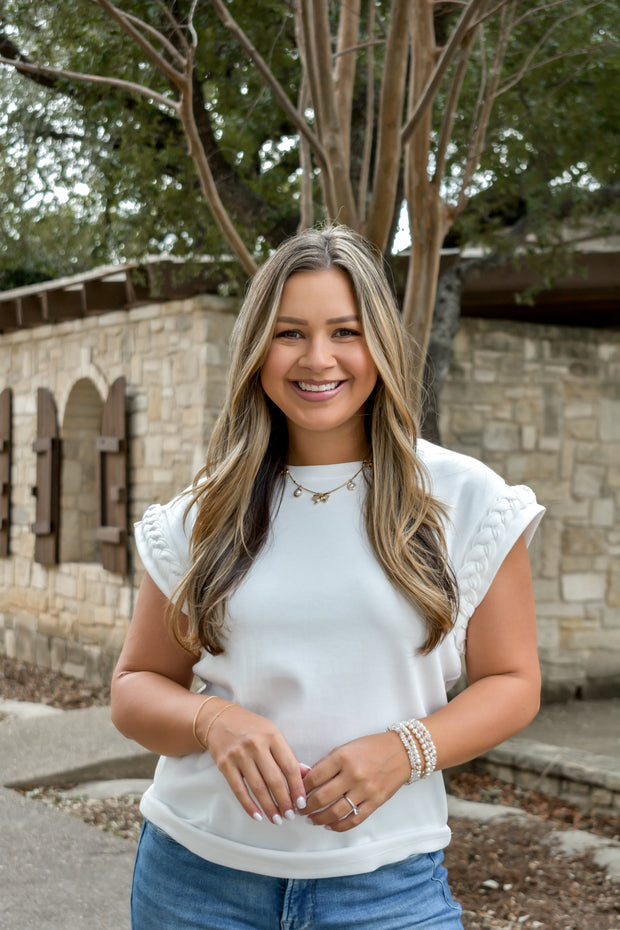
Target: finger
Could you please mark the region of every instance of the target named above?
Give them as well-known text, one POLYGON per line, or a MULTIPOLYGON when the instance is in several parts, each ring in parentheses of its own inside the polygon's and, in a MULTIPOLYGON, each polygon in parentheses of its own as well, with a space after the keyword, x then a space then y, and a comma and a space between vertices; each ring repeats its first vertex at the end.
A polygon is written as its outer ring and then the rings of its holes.
POLYGON ((248 789, 248 785, 239 771, 235 769, 228 772, 222 771, 225 777, 236 798, 246 813, 256 821, 261 821, 263 818, 263 812, 258 805, 248 789))
POLYGON ((281 824, 284 818, 293 819, 294 812, 284 775, 271 756, 267 755, 247 764, 244 770, 244 778, 251 792, 269 820, 277 825, 281 824))
POLYGON ((358 826, 367 819, 372 811, 366 803, 362 806, 358 805, 359 813, 357 816, 352 812, 343 818, 324 826, 331 831, 341 833, 352 829, 358 826))
MULTIPOLYGON (((325 757, 313 766, 303 777, 303 782, 307 796, 314 793, 326 786, 341 774, 342 765, 334 759, 329 757, 325 757)), ((336 795, 331 799, 335 799, 336 795)))
MULTIPOLYGON (((287 745, 284 752, 277 746, 272 749, 273 758, 284 778, 288 797, 287 798, 276 796, 276 800, 280 809, 286 813, 287 810, 302 810, 306 807, 307 795, 301 765, 291 752, 287 745)), ((304 769, 309 768, 304 765, 304 769)))
POLYGON ((341 796, 328 807, 310 816, 311 822, 318 826, 334 825, 340 823, 346 819, 352 821, 348 826, 357 825, 360 821, 362 810, 362 804, 354 805, 352 800, 350 804, 346 797, 341 796))

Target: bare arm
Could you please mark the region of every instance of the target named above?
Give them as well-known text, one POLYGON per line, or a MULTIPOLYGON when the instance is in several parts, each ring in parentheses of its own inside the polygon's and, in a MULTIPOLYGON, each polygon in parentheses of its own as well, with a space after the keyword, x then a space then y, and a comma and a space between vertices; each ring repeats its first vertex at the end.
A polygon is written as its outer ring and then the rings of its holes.
MULTIPOLYGON (((529 560, 525 543, 521 538, 503 562, 487 594, 470 619, 468 630, 466 661, 469 685, 459 696, 424 720, 437 747, 437 768, 448 768, 472 759, 523 729, 534 717, 539 707, 540 679, 537 651, 535 612, 529 560)), ((307 792, 314 792, 309 799, 307 810, 314 822, 341 832, 357 826, 407 782, 410 772, 409 760, 398 735, 391 732, 364 737, 335 749, 316 764, 304 779, 307 792), (348 816, 350 809, 343 797, 346 793, 360 809, 360 814, 348 816)))
MULTIPOLYGON (((184 650, 170 633, 166 619, 167 600, 147 573, 141 585, 129 631, 112 679, 112 721, 123 734, 159 754, 181 756, 202 751, 193 735, 194 718, 205 697, 191 692, 192 668, 198 657, 184 650)), ((237 799, 249 815, 258 819, 262 810, 273 821, 305 802, 305 793, 299 764, 281 733, 269 720, 234 704, 221 713, 231 703, 216 696, 199 713, 196 733, 204 745, 208 732, 208 748, 213 759, 226 778, 237 799)))

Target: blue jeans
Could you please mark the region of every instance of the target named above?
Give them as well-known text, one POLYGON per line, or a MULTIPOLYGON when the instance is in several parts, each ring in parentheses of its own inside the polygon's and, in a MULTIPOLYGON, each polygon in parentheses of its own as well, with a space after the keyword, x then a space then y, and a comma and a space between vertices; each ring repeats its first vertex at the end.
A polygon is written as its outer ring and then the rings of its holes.
POLYGON ((135 867, 131 906, 132 930, 347 930, 462 930, 461 907, 454 902, 447 885, 442 852, 412 856, 398 863, 380 868, 372 872, 342 877, 315 879, 291 879, 275 878, 227 868, 207 861, 187 850, 158 828, 147 822, 143 826, 135 867))

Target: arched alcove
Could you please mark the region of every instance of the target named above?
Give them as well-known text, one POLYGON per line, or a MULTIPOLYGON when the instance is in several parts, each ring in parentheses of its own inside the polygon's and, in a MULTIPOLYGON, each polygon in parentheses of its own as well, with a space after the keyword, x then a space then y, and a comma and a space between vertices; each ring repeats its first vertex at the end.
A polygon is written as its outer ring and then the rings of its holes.
POLYGON ((98 521, 97 460, 96 439, 100 432, 103 402, 94 384, 85 377, 76 382, 71 391, 66 405, 62 431, 61 514, 60 562, 92 562, 99 561, 101 549, 96 537, 98 521))

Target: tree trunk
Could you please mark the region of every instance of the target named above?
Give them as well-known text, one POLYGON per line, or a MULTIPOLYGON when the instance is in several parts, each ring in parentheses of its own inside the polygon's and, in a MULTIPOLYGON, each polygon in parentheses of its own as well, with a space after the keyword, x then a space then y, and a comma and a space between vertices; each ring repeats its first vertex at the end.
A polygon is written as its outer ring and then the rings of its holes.
POLYGON ((430 335, 424 369, 422 400, 422 436, 434 443, 441 444, 439 420, 439 397, 449 372, 455 338, 458 331, 461 311, 461 295, 465 265, 458 261, 443 274, 439 280, 430 335))

